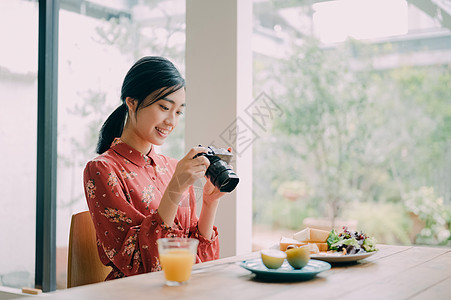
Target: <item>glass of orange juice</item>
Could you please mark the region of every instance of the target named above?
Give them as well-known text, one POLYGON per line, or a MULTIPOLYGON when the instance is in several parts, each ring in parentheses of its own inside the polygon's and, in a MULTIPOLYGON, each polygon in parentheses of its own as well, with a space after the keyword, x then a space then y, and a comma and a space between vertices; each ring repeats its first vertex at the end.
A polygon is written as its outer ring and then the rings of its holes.
POLYGON ((171 286, 177 286, 185 283, 190 279, 192 267, 196 260, 197 248, 199 242, 197 239, 187 238, 162 238, 157 240, 160 263, 165 275, 166 285, 171 286))

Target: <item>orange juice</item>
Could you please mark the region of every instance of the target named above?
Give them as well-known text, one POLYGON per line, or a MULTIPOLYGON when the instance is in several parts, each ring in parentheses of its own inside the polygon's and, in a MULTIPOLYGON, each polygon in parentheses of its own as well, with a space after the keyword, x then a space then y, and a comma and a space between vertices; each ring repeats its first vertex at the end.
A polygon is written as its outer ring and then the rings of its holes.
POLYGON ((166 280, 170 281, 181 282, 187 281, 190 278, 192 267, 195 261, 195 255, 188 249, 171 249, 164 252, 159 255, 161 265, 165 275, 166 280))

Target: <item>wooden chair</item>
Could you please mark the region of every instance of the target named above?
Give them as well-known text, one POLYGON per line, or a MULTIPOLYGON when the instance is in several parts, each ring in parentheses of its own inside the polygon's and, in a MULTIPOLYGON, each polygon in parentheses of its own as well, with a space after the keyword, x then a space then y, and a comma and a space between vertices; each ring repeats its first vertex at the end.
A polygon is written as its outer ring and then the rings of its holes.
POLYGON ((98 254, 95 229, 89 211, 84 211, 73 215, 72 214, 69 239, 68 260, 67 287, 69 288, 104 281, 111 270, 111 267, 108 267, 102 264, 98 254))

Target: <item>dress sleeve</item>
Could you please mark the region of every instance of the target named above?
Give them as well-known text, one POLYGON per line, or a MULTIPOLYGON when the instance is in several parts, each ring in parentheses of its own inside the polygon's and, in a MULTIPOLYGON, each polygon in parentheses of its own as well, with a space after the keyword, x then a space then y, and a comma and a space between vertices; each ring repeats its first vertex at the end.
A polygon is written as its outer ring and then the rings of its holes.
POLYGON ((120 176, 108 162, 99 160, 89 162, 84 171, 84 183, 87 202, 96 230, 100 258, 105 265, 111 265, 117 274, 110 274, 107 278, 114 278, 144 273, 161 269, 158 258, 158 250, 156 244, 158 238, 178 236, 184 235, 181 228, 166 226, 156 211, 146 216, 133 207, 128 200, 128 195, 120 176))
POLYGON ((96 160, 88 163, 84 171, 84 185, 87 202, 96 230, 100 258, 104 264, 113 266, 113 270, 107 279, 134 275, 148 272, 161 270, 158 256, 157 239, 167 237, 183 237, 192 236, 200 240, 196 262, 210 260, 218 257, 217 231, 215 229, 215 237, 211 240, 204 239, 196 230, 197 226, 197 217, 194 221, 196 225, 192 222, 190 228, 184 228, 177 222, 171 227, 166 225, 160 217, 157 211, 152 212, 146 216, 137 210, 129 201, 129 196, 119 172, 116 172, 109 162, 101 160, 96 160))

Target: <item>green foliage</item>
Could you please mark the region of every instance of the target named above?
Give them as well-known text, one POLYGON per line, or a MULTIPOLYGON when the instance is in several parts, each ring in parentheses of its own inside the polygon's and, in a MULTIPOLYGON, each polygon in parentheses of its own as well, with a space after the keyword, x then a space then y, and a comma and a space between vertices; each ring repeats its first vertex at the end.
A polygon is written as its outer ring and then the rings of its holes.
POLYGON ((443 202, 443 198, 436 196, 433 187, 422 187, 418 190, 409 192, 402 197, 404 205, 408 211, 419 217, 424 223, 424 226, 416 240, 421 243, 432 244, 447 244, 450 237, 449 221, 451 217, 449 214, 449 210, 446 209, 443 202))
MULTIPOLYGON (((270 203, 265 207, 263 214, 266 215, 262 218, 266 220, 271 220, 271 224, 273 228, 283 228, 295 230, 302 228, 302 223, 305 218, 310 217, 315 215, 315 210, 306 203, 302 201, 292 201, 285 199, 282 197, 277 197, 270 203)), ((264 222, 263 224, 268 224, 268 222, 264 222)))
POLYGON ((305 179, 308 183, 316 188, 316 192, 328 203, 332 218, 337 218, 340 208, 347 199, 350 190, 355 190, 354 186, 349 186, 349 182, 357 182, 356 166, 365 159, 365 147, 370 137, 371 118, 365 116, 371 113, 371 103, 366 91, 370 73, 367 67, 363 66, 361 70, 357 71, 353 70, 351 64, 355 46, 354 42, 345 43, 342 48, 332 51, 326 51, 320 48, 316 40, 311 39, 302 47, 297 48, 294 55, 288 60, 282 63, 282 73, 288 74, 283 80, 287 90, 283 105, 287 108, 286 113, 282 118, 276 120, 275 127, 275 133, 296 136, 303 147, 298 149, 296 154, 305 156, 317 172, 317 176, 305 179))
POLYGON ((380 145, 390 145, 390 147, 385 147, 387 160, 392 175, 399 187, 401 193, 411 190, 415 190, 424 185, 433 185, 437 192, 442 195, 449 191, 448 184, 438 178, 449 169, 449 157, 451 141, 451 90, 446 86, 451 78, 451 68, 447 66, 430 66, 428 67, 404 67, 381 73, 374 77, 375 85, 384 87, 384 89, 375 90, 375 96, 382 102, 379 106, 383 115, 379 128, 380 145), (389 129, 397 140, 385 132, 389 129))
MULTIPOLYGON (((258 140, 254 145, 254 183, 256 216, 258 221, 270 223, 275 217, 265 212, 269 204, 282 195, 277 192, 294 182, 303 182, 308 188, 309 194, 300 201, 308 208, 309 217, 326 216, 358 219, 360 225, 377 235, 380 242, 409 244, 412 239, 413 223, 402 203, 402 197, 424 185, 433 187, 437 194, 444 196, 444 210, 450 205, 449 182, 445 174, 449 174, 451 141, 451 90, 448 86, 451 78, 451 69, 448 65, 423 67, 405 66, 389 70, 375 70, 368 61, 381 50, 352 41, 327 49, 322 48, 317 41, 306 39, 302 46, 293 45, 293 54, 289 59, 271 62, 265 58, 253 63, 260 72, 254 78, 257 93, 264 89, 283 108, 284 114, 274 122, 272 136, 258 140)), ((434 230, 427 223, 416 242, 433 244, 446 243, 448 236, 444 230, 434 230)), ((272 206, 278 216, 284 215, 293 204, 278 202, 272 206)), ((394 50, 389 47, 381 47, 386 54, 394 50)), ((447 226, 441 227, 449 230, 449 213, 447 226)))
POLYGON ((361 202, 351 204, 344 214, 344 217, 350 219, 357 220, 358 229, 363 231, 369 235, 375 237, 377 243, 392 244, 408 244, 412 243, 408 234, 411 224, 404 208, 401 204, 387 203, 361 202))

